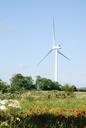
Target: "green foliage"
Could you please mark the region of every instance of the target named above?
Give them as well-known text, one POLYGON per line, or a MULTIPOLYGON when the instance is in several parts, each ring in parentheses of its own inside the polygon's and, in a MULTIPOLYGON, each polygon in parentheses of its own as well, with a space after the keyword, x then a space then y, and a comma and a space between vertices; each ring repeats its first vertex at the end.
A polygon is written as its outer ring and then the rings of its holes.
MULTIPOLYGON (((25 94, 21 94, 21 98, 18 98, 19 101, 21 105, 21 109, 19 110, 14 108, 4 112, 0 111, 0 127, 3 128, 41 128, 85 128, 86 124, 86 93, 83 94, 83 92, 76 92, 75 93, 79 94, 79 99, 78 97, 71 98, 56 98, 55 95, 57 94, 61 94, 64 92, 60 91, 37 91, 31 90, 33 91, 28 91, 23 93, 25 94), (81 95, 85 95, 84 98, 80 98, 81 95), (48 95, 48 99, 47 97, 48 95)), ((5 95, 7 94, 2 94, 5 95)))
POLYGON ((34 84, 32 83, 34 82, 31 76, 24 76, 21 74, 15 74, 11 79, 11 91, 13 91, 23 89, 31 89, 35 88, 34 84))
POLYGON ((13 75, 13 77, 11 79, 11 86, 13 89, 17 88, 15 89, 23 88, 23 86, 24 78, 22 74, 17 74, 13 75))
POLYGON ((75 86, 72 86, 68 84, 65 84, 63 88, 63 89, 65 92, 67 96, 74 96, 75 86))
POLYGON ((28 76, 24 77, 25 86, 23 87, 26 89, 36 89, 36 86, 34 85, 34 81, 31 76, 28 76))
POLYGON ((28 115, 28 113, 23 113, 10 115, 12 114, 8 113, 10 114, 6 114, 2 113, 4 114, 0 114, 1 119, 0 124, 0 128, 85 128, 86 124, 86 116, 82 113, 81 113, 76 116, 72 115, 70 116, 66 116, 62 114, 55 115, 55 114, 48 113, 44 113, 38 114, 28 115))
POLYGON ((40 76, 37 76, 35 83, 34 82, 33 78, 30 76, 23 76, 22 74, 18 73, 14 75, 13 75, 11 79, 10 80, 10 84, 9 86, 4 82, 0 80, 0 92, 1 90, 4 94, 4 92, 8 92, 15 93, 17 90, 17 92, 21 92, 23 90, 33 90, 31 89, 40 90, 56 90, 63 91, 63 90, 68 93, 70 92, 77 91, 77 89, 75 85, 73 85, 70 87, 69 87, 70 85, 68 84, 64 85, 64 87, 58 82, 53 81, 50 79, 45 78, 40 76))
POLYGON ((8 83, 6 83, 1 80, 0 81, 0 90, 3 94, 4 93, 8 92, 9 88, 10 87, 6 84, 8 83))
POLYGON ((73 85, 70 87, 74 90, 72 91, 77 91, 78 90, 75 85, 73 85))
POLYGON ((62 91, 62 85, 58 82, 54 82, 54 90, 57 90, 62 91))
POLYGON ((39 76, 37 76, 36 83, 38 89, 41 90, 61 90, 61 85, 57 82, 53 82, 52 80, 45 78, 43 78, 39 76))

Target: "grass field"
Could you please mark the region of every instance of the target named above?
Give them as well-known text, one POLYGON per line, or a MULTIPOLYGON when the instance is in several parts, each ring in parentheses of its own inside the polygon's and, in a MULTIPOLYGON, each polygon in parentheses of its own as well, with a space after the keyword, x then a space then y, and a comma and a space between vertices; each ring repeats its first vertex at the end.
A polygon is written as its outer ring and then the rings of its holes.
POLYGON ((60 110, 64 109, 67 110, 68 108, 68 112, 70 110, 82 110, 86 111, 86 93, 84 92, 78 92, 74 93, 74 96, 72 97, 68 97, 64 98, 62 94, 63 94, 63 92, 53 91, 30 91, 32 92, 28 92, 22 95, 22 98, 20 100, 22 108, 22 111, 27 112, 25 111, 29 111, 29 108, 31 111, 31 107, 33 109, 36 107, 42 108, 40 109, 43 111, 45 107, 47 111, 51 111, 55 109, 59 109, 60 110), (59 96, 60 94, 60 98, 59 96))
POLYGON ((25 92, 21 94, 2 94, 0 95, 0 99, 17 99, 21 105, 21 110, 22 112, 26 112, 37 107, 41 108, 41 111, 45 110, 43 109, 46 108, 46 110, 50 112, 51 110, 58 109, 62 110, 63 109, 67 110, 68 108, 68 112, 70 110, 82 110, 86 111, 86 92, 74 92, 74 94, 73 95, 68 97, 69 96, 65 97, 64 94, 64 92, 54 91, 29 91, 25 92))
MULTIPOLYGON (((16 121, 11 122, 11 118, 10 121, 11 123, 10 128, 28 128, 28 125, 30 128, 85 128, 86 124, 86 92, 75 92, 70 96, 66 96, 65 97, 64 92, 54 91, 29 91, 19 94, 13 94, 13 97, 11 94, 11 98, 16 99, 18 100, 21 106, 21 109, 10 109, 10 111, 6 111, 5 113, 7 117, 7 113, 11 112, 11 116, 12 115, 18 116, 16 117, 22 120, 20 121, 23 123, 17 122, 16 124, 16 121), (15 125, 12 127, 13 123, 15 125), (51 123, 50 121, 51 119, 51 123), (43 117, 40 117, 41 116, 43 117), (45 126, 46 124, 46 127, 45 126), (73 126, 74 125, 76 126, 73 126)), ((1 99, 4 99, 9 98, 10 100, 10 94, 4 94, 2 97, 2 94, 0 95, 1 99)), ((5 120, 4 121, 8 122, 9 121, 5 120)), ((16 120, 15 117, 14 120, 16 120)), ((3 122, 3 120, 1 121, 3 122)))

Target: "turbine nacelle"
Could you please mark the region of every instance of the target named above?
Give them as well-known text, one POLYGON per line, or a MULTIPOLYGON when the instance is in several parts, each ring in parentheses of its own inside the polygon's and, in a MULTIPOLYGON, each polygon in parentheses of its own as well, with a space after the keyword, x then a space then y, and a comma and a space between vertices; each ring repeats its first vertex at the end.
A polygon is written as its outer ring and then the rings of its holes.
POLYGON ((52 50, 59 49, 61 49, 61 46, 57 44, 56 46, 53 46, 52 50))

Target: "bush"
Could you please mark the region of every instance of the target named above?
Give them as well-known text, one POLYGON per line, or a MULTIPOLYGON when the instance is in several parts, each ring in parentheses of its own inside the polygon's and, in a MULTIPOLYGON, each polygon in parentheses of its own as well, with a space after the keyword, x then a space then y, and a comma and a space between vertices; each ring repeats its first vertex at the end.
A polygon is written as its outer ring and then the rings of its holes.
POLYGON ((74 96, 74 90, 73 86, 69 85, 70 84, 65 84, 63 88, 63 89, 65 92, 67 96, 74 96))

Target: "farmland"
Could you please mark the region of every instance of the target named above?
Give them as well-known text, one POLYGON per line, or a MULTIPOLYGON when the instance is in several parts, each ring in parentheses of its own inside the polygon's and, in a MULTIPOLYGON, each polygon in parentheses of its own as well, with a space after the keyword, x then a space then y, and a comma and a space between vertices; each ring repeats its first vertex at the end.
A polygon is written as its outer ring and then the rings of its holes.
POLYGON ((63 95, 66 94, 62 91, 25 91, 25 92, 17 94, 0 94, 0 98, 3 100, 10 99, 10 98, 14 100, 15 99, 18 101, 21 107, 22 108, 9 108, 4 111, 0 111, 1 113, 1 127, 5 126, 4 125, 4 123, 6 123, 10 122, 10 126, 9 124, 8 127, 19 128, 29 128, 27 127, 34 128, 43 128, 41 127, 48 128, 66 128, 64 127, 69 128, 84 128, 86 125, 86 92, 75 92, 70 96, 63 95), (9 118, 9 122, 8 120, 9 118))

